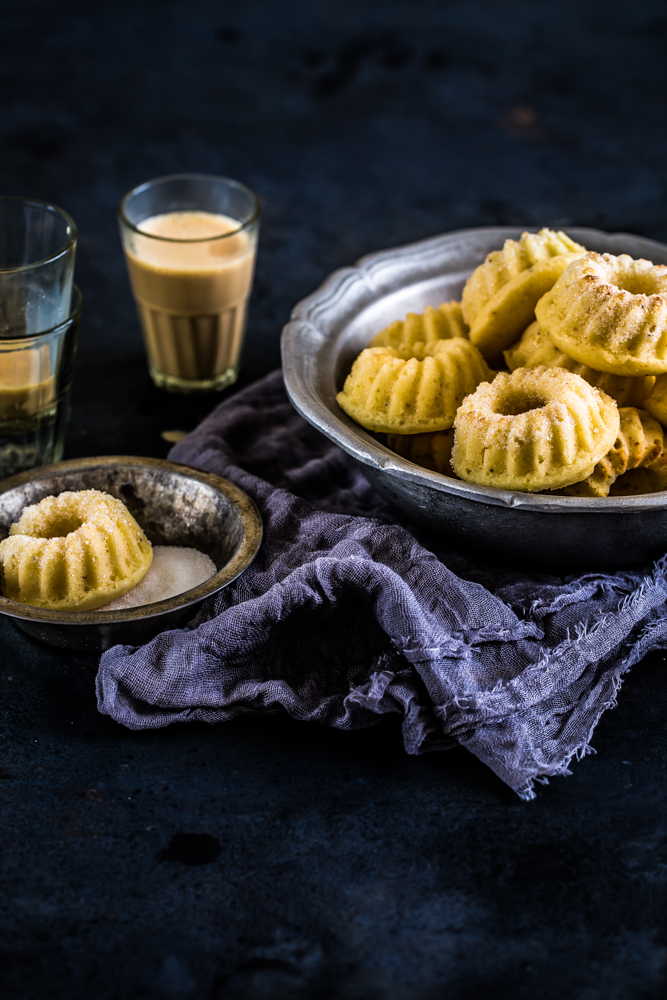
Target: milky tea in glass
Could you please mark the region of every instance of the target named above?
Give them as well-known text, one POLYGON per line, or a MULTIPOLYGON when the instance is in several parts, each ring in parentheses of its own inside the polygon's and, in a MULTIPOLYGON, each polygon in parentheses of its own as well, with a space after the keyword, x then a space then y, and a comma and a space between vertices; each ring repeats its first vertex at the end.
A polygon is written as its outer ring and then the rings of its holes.
POLYGON ((54 205, 28 198, 6 196, 0 198, 0 480, 32 467, 58 461, 62 458, 81 309, 81 296, 73 281, 77 233, 75 224, 66 212, 54 205))
POLYGON ((258 232, 257 201, 249 190, 228 179, 193 175, 182 175, 153 181, 130 193, 121 205, 121 230, 129 274, 144 333, 151 375, 158 386, 174 391, 186 392, 222 389, 236 380, 246 320, 247 303, 252 284, 258 232))

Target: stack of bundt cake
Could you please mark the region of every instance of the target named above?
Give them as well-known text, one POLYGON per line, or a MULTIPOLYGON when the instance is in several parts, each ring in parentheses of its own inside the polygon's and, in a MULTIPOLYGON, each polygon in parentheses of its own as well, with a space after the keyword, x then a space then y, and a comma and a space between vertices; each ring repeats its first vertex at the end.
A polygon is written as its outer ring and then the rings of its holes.
POLYGON ((398 454, 427 469, 485 486, 529 492, 549 491, 571 496, 600 497, 667 490, 667 460, 662 427, 667 425, 667 267, 627 256, 592 253, 562 232, 543 229, 537 234, 526 233, 490 254, 465 283, 461 303, 450 302, 398 320, 379 332, 354 362, 338 399, 341 408, 366 429, 387 435, 386 445, 398 454))
POLYGON ((483 264, 474 271, 464 288, 461 303, 463 316, 470 328, 470 339, 486 357, 497 358, 513 343, 534 317, 536 304, 551 287, 572 261, 584 255, 587 250, 562 233, 543 228, 538 234, 524 233, 519 241, 506 240, 503 249, 490 253, 483 264))

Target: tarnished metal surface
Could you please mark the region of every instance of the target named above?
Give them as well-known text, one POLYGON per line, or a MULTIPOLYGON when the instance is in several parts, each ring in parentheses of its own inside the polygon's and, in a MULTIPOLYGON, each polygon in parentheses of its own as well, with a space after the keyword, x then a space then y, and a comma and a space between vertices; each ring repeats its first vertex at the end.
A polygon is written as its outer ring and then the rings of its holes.
POLYGON ((244 492, 226 479, 168 461, 136 457, 114 456, 69 461, 31 470, 0 482, 0 539, 5 537, 26 506, 67 490, 98 489, 122 499, 153 544, 194 547, 210 556, 219 571, 210 580, 178 596, 138 608, 113 611, 66 612, 34 608, 0 597, 0 614, 11 616, 19 627, 32 636, 55 646, 82 651, 100 651, 118 643, 141 644, 164 630, 182 625, 193 616, 201 602, 233 581, 254 559, 262 539, 262 522, 255 504, 244 492))
MULTIPOLYGON (((500 248, 505 238, 519 238, 521 228, 496 227, 456 232, 366 256, 354 266, 334 272, 317 291, 296 306, 282 336, 283 369, 288 394, 297 411, 354 458, 377 489, 423 525, 466 551, 478 551, 487 556, 552 569, 622 566, 643 563, 667 551, 667 492, 629 498, 582 498, 535 495, 472 485, 419 467, 397 455, 353 421, 338 406, 335 399, 354 358, 380 328, 407 313, 460 296, 464 281, 490 250, 500 248)), ((667 245, 628 234, 607 234, 596 230, 567 227, 568 234, 588 248, 602 252, 623 253, 667 264, 667 245)))

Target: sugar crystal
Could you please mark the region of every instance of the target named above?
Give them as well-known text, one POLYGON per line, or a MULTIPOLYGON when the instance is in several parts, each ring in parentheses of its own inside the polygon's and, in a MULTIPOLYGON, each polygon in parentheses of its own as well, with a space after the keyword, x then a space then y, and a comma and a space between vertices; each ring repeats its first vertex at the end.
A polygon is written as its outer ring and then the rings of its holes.
POLYGON ((207 555, 193 548, 170 546, 154 546, 152 563, 147 573, 135 587, 122 596, 105 605, 97 610, 121 610, 145 605, 168 599, 191 589, 211 578, 217 571, 215 564, 207 555))

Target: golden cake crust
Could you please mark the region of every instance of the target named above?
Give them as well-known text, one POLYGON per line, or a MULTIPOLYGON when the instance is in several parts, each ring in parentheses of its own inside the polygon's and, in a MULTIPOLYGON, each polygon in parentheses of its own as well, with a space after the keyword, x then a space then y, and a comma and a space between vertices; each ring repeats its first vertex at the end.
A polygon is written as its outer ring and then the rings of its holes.
POLYGON ((409 350, 402 352, 390 347, 377 347, 364 349, 355 361, 337 400, 342 409, 357 422, 369 430, 386 433, 413 434, 443 430, 452 426, 459 403, 481 382, 490 378, 492 374, 478 350, 464 338, 437 340, 414 353, 409 350))
POLYGON ((610 491, 611 497, 641 495, 667 491, 667 465, 657 462, 648 467, 641 467, 627 471, 612 484, 610 491))
POLYGON ((114 497, 96 490, 65 491, 57 496, 50 496, 24 510, 19 520, 11 527, 9 537, 0 542, 0 567, 3 596, 24 604, 58 610, 86 611, 95 609, 126 593, 141 580, 152 563, 152 548, 143 531, 122 502, 114 497))
POLYGON ((614 398, 620 407, 641 407, 653 391, 656 376, 634 376, 614 375, 604 372, 597 371, 570 358, 557 347, 548 333, 542 329, 537 320, 527 327, 519 341, 503 353, 508 367, 512 371, 519 367, 533 368, 542 365, 564 368, 579 375, 592 385, 614 398))
POLYGON ((443 431, 411 435, 402 435, 394 434, 388 435, 387 446, 396 453, 422 467, 448 476, 453 474, 450 460, 454 439, 453 427, 443 431))
POLYGON ((552 338, 557 347, 573 359, 594 369, 612 374, 633 376, 658 375, 667 371, 667 267, 625 255, 616 256, 591 252, 572 262, 552 287, 538 302, 535 312, 540 325, 552 338))
POLYGON ((423 313, 408 313, 405 319, 395 321, 375 335, 369 346, 374 347, 388 346, 400 351, 413 350, 416 345, 424 346, 436 340, 458 337, 468 338, 468 327, 464 320, 460 302, 451 301, 435 307, 427 306, 423 313))
POLYGON ((464 318, 470 328, 470 339, 493 364, 503 351, 511 346, 534 317, 536 303, 554 284, 572 260, 586 253, 586 249, 562 233, 545 228, 536 234, 524 232, 519 241, 508 239, 501 250, 491 252, 482 265, 476 268, 464 287, 461 304, 464 318))
POLYGON ((667 426, 667 374, 656 377, 654 388, 644 403, 644 408, 664 426, 667 426))
POLYGON ((616 402, 577 375, 560 368, 539 367, 532 369, 520 368, 510 374, 500 372, 491 383, 484 383, 460 405, 455 422, 455 442, 451 460, 454 471, 461 479, 482 485, 529 492, 561 488, 586 478, 592 473, 597 463, 613 446, 619 431, 619 416, 616 402))
POLYGON ((596 465, 591 475, 583 481, 564 488, 560 492, 571 496, 608 497, 611 488, 616 481, 630 470, 651 467, 662 454, 664 443, 663 431, 660 423, 645 410, 632 407, 620 407, 619 412, 620 423, 618 437, 611 449, 596 465))

